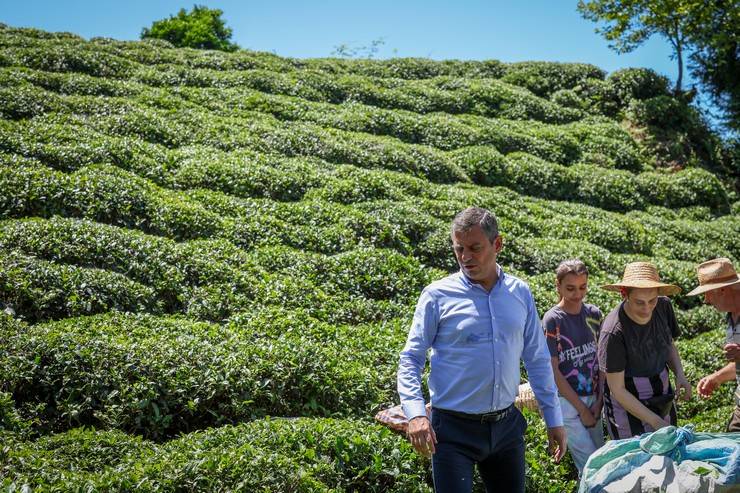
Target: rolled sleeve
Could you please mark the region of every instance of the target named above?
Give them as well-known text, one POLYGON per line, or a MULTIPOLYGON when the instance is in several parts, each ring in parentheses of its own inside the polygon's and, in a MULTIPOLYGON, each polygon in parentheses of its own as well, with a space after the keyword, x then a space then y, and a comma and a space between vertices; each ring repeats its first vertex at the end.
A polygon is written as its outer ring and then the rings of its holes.
POLYGON ((550 355, 531 292, 527 290, 526 302, 527 308, 527 318, 524 330, 524 342, 522 356, 528 375, 530 384, 541 409, 547 426, 550 428, 563 425, 563 420, 552 368, 550 355))
POLYGON ((427 350, 430 348, 437 330, 439 315, 438 303, 428 290, 424 290, 418 300, 412 323, 404 349, 400 352, 399 365, 397 375, 397 387, 404 413, 408 419, 426 415, 425 403, 422 391, 422 375, 426 360, 427 350))

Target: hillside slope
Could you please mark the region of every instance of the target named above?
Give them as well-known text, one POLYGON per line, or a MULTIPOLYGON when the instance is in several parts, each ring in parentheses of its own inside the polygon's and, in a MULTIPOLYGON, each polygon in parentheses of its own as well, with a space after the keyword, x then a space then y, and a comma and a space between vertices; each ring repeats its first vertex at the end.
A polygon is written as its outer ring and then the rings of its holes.
MULTIPOLYGON (((505 246, 500 258, 504 268, 529 282, 541 314, 555 302, 553 270, 562 258, 581 257, 591 269, 590 301, 608 312, 618 299, 596 286, 619 279, 625 263, 641 258, 656 262, 664 279, 691 290, 697 262, 720 255, 740 260, 740 207, 731 188, 699 161, 680 169, 659 166, 670 158, 635 138, 635 113, 671 99, 664 79, 644 69, 609 74, 585 64, 472 62, 401 59, 384 61, 298 60, 247 51, 228 53, 175 49, 165 43, 114 41, 0 26, 0 302, 13 308, 16 316, 0 315, 0 435, 0 478, 3 486, 101 490, 430 491, 427 462, 415 455, 405 440, 371 423, 376 410, 396 402, 395 369, 416 299, 424 285, 456 268, 447 232, 454 213, 472 204, 489 208, 498 216, 505 246)), ((683 334, 680 347, 691 382, 720 366, 721 316, 695 299, 679 295, 674 299, 683 334)), ((575 487, 573 464, 554 465, 545 457, 544 426, 539 417, 528 413, 528 491, 569 491, 575 487)), ((679 419, 707 430, 721 430, 730 408, 732 390, 728 384, 708 400, 682 405, 679 419)))

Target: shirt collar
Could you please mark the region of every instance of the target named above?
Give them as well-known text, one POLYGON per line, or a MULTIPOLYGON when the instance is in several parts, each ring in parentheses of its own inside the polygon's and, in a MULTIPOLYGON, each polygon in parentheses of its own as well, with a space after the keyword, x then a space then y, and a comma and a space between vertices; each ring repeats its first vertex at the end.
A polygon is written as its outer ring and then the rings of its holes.
MULTIPOLYGON (((482 286, 478 283, 471 281, 464 273, 461 268, 459 271, 459 277, 464 286, 470 289, 477 287, 482 289, 482 286)), ((491 287, 491 293, 501 281, 505 275, 505 274, 501 266, 496 262, 497 282, 491 287)))

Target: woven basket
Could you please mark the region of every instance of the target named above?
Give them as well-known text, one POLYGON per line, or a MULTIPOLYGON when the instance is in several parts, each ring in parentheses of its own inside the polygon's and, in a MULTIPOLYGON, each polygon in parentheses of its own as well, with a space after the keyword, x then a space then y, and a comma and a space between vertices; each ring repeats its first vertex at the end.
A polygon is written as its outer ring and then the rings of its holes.
POLYGON ((515 400, 515 406, 520 409, 528 409, 532 411, 538 411, 538 404, 535 397, 533 392, 529 383, 519 384, 518 395, 515 400))
MULTIPOLYGON (((398 433, 405 434, 408 426, 408 421, 403 412, 401 405, 397 405, 390 408, 379 411, 375 416, 375 420, 379 423, 398 433)), ((515 406, 520 409, 528 409, 532 411, 538 411, 538 405, 529 383, 524 383, 519 386, 519 394, 515 400, 515 406)), ((427 416, 430 416, 431 412, 430 404, 426 405, 427 416)))

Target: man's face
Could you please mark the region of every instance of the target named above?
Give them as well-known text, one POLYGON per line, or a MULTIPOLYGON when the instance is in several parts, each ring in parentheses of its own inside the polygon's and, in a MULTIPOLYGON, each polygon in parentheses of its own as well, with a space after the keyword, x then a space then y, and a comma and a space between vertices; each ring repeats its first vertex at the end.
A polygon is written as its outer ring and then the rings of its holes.
POLYGON ((726 287, 724 288, 714 289, 704 293, 705 301, 707 304, 711 304, 713 306, 719 311, 723 312, 728 311, 732 311, 732 307, 728 307, 728 291, 726 287))
POLYGON ((633 288, 627 297, 630 314, 634 316, 636 322, 643 324, 647 323, 651 318, 654 310, 657 304, 658 292, 658 288, 633 288))
POLYGON ((453 247, 458 263, 466 276, 473 281, 479 282, 493 279, 496 272, 496 259, 502 244, 501 237, 498 235, 492 243, 485 234, 480 226, 477 225, 464 232, 458 231, 453 233, 452 238, 453 247))

